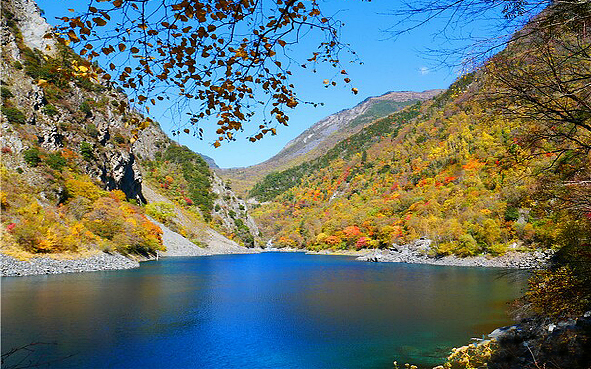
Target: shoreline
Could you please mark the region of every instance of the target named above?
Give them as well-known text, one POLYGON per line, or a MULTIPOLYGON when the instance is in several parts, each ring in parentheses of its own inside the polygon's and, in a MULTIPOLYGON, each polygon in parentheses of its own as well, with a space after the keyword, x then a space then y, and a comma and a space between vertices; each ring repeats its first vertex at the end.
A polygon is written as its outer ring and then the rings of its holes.
POLYGON ((500 268, 517 269, 540 269, 546 267, 553 255, 551 251, 518 252, 512 251, 496 257, 488 257, 482 255, 462 258, 455 256, 432 257, 413 251, 406 249, 400 250, 377 250, 367 255, 359 256, 356 260, 368 262, 385 262, 394 263, 423 264, 445 266, 474 267, 500 268))
POLYGON ((463 257, 453 256, 433 257, 429 256, 410 245, 405 245, 393 250, 377 249, 345 250, 328 250, 313 251, 304 249, 288 248, 272 248, 264 249, 264 252, 303 252, 310 255, 320 255, 351 256, 356 257, 356 261, 416 264, 422 264, 442 266, 477 267, 496 268, 519 269, 538 269, 546 267, 553 255, 551 250, 542 251, 524 252, 510 251, 500 256, 483 256, 463 257))
MULTIPOLYGON (((354 256, 356 261, 436 265, 443 266, 476 267, 522 269, 537 269, 545 267, 552 256, 551 252, 538 251, 530 252, 509 252, 501 256, 495 257, 478 256, 462 258, 455 256, 431 257, 410 248, 404 248, 396 250, 377 250, 373 249, 351 250, 340 250, 336 251, 328 250, 313 251, 304 249, 286 248, 251 249, 238 247, 216 249, 200 248, 191 243, 193 248, 184 249, 181 253, 164 254, 160 257, 186 257, 207 256, 229 254, 246 254, 266 252, 301 252, 311 255, 354 256)), ((132 259, 116 253, 112 254, 98 252, 94 255, 77 258, 57 258, 50 256, 42 256, 23 261, 11 256, 0 252, 0 277, 9 277, 102 271, 132 269, 140 266, 140 262, 158 260, 154 258, 132 259)))
POLYGON ((108 254, 103 252, 99 252, 93 255, 77 258, 59 259, 48 256, 36 257, 23 261, 4 253, 0 253, 0 277, 15 277, 37 275, 46 275, 70 273, 88 272, 114 270, 122 270, 136 268, 140 266, 139 261, 130 259, 120 254, 108 254))
POLYGON ((24 261, 4 253, 0 252, 0 277, 12 277, 87 272, 118 270, 125 270, 139 267, 141 262, 157 260, 160 256, 165 258, 180 257, 206 256, 228 254, 246 254, 263 252, 261 248, 246 248, 226 238, 213 229, 206 229, 207 247, 200 247, 181 235, 173 231, 161 223, 151 220, 163 230, 162 241, 167 250, 163 252, 159 252, 157 256, 149 257, 134 256, 128 257, 118 253, 111 254, 99 251, 74 255, 68 254, 36 255, 24 261))

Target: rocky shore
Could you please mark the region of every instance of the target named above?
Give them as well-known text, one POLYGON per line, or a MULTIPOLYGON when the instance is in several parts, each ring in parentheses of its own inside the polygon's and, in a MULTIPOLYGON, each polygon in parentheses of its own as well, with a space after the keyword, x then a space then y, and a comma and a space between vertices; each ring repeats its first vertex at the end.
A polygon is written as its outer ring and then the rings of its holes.
POLYGON ((552 257, 553 253, 549 251, 519 252, 513 251, 508 252, 503 255, 495 257, 491 256, 479 256, 460 258, 462 257, 452 256, 435 257, 429 255, 431 240, 419 240, 407 245, 395 245, 388 250, 375 250, 374 252, 358 257, 356 260, 372 262, 391 262, 415 264, 427 264, 447 266, 490 267, 521 269, 535 269, 544 267, 552 257))
MULTIPOLYGON (((591 368, 591 310, 582 316, 564 320, 553 321, 548 318, 532 318, 526 319, 515 325, 499 328, 490 333, 487 338, 480 339, 474 338, 474 342, 468 345, 453 349, 447 361, 453 367, 464 367, 469 361, 471 367, 503 368, 508 369, 539 368, 591 368)), ((438 366, 433 369, 443 369, 445 366, 438 366)))
POLYGON ((19 260, 11 256, 0 253, 0 276, 24 276, 29 275, 52 274, 100 271, 122 269, 129 269, 139 267, 139 262, 134 260, 129 259, 119 254, 109 254, 101 252, 94 255, 77 259, 56 259, 48 257, 35 257, 25 261, 19 260))
MULTIPOLYGON (((109 254, 102 252, 89 256, 80 256, 75 258, 51 257, 47 256, 41 257, 33 257, 26 261, 22 261, 8 255, 0 253, 0 276, 18 276, 86 272, 125 269, 129 269, 139 267, 139 261, 128 258, 120 254, 109 254)), ((200 247, 162 224, 154 221, 163 231, 162 239, 167 251, 159 253, 158 257, 173 257, 204 256, 222 254, 243 254, 260 252, 263 250, 256 248, 247 248, 239 245, 235 242, 228 239, 214 230, 209 228, 205 230, 206 234, 204 241, 206 247, 200 247)))

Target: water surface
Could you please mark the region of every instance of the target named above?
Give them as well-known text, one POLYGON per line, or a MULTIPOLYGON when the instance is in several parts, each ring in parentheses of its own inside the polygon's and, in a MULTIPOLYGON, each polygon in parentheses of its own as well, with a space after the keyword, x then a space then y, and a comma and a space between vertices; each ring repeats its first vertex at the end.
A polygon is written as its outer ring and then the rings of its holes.
POLYGON ((414 363, 426 367, 438 364, 451 348, 465 343, 510 322, 506 315, 507 302, 519 296, 525 284, 525 274, 496 269, 358 262, 348 257, 283 253, 258 254, 166 259, 143 263, 140 268, 131 270, 58 275, 2 278, 2 352, 33 342, 52 343, 35 346, 27 360, 33 363, 48 362, 52 368, 392 368, 393 361, 414 363))

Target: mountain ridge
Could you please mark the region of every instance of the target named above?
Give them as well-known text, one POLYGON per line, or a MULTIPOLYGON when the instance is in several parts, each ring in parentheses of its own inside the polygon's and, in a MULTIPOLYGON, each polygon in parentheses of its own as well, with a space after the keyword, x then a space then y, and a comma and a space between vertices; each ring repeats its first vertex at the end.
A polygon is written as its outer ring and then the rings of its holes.
POLYGON ((293 167, 305 161, 311 160, 322 155, 342 140, 360 131, 364 127, 377 119, 382 118, 418 101, 424 101, 434 97, 444 91, 443 89, 433 89, 420 92, 412 91, 390 91, 378 96, 369 97, 351 108, 341 110, 322 119, 315 123, 295 138, 288 142, 277 154, 261 163, 246 167, 222 169, 217 170, 218 174, 225 179, 231 181, 235 190, 243 194, 267 174, 293 167))

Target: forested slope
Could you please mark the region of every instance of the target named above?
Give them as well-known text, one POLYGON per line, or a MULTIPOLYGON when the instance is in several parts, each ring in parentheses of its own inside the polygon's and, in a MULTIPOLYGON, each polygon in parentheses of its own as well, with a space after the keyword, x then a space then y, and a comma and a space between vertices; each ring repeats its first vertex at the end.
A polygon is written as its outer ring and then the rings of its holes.
POLYGON ((534 36, 522 37, 476 72, 461 77, 443 94, 382 119, 338 144, 323 156, 288 170, 268 175, 253 188, 251 195, 264 202, 255 212, 264 232, 276 245, 320 249, 387 247, 393 243, 403 244, 424 237, 434 240, 430 253, 437 255, 454 254, 464 256, 483 254, 498 255, 510 250, 524 250, 540 247, 561 248, 578 236, 578 244, 588 242, 590 207, 584 198, 589 198, 589 149, 590 131, 582 126, 589 121, 589 88, 574 76, 589 75, 589 60, 584 53, 566 60, 562 53, 574 42, 572 36, 566 32, 552 39, 552 48, 541 48, 543 41, 534 36), (548 54, 562 61, 563 75, 552 76, 548 60, 548 54), (580 122, 562 118, 574 114, 580 122), (526 93, 520 87, 526 80, 529 84, 526 93), (572 90, 572 99, 565 92, 572 90))
POLYGON ((268 174, 278 171, 290 169, 308 161, 313 160, 323 155, 340 141, 356 133, 377 119, 385 117, 407 106, 431 98, 443 90, 429 90, 421 92, 403 91, 389 92, 380 96, 368 98, 351 109, 346 109, 331 115, 315 123, 291 141, 287 143, 283 149, 271 158, 262 163, 244 168, 234 168, 217 170, 222 177, 230 180, 236 190, 240 193, 245 193, 268 174))

